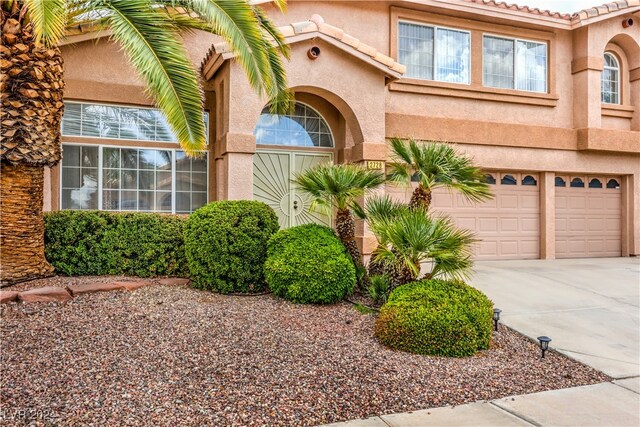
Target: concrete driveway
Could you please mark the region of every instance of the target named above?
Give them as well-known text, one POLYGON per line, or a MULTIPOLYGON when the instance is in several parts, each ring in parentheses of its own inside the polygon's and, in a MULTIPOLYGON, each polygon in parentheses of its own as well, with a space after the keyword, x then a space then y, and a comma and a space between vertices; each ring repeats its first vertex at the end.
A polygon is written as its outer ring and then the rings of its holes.
POLYGON ((502 319, 505 324, 532 338, 545 334, 552 338, 551 347, 617 379, 640 376, 640 258, 606 258, 599 259, 508 261, 489 261, 477 262, 471 284, 485 292, 502 311, 502 319))

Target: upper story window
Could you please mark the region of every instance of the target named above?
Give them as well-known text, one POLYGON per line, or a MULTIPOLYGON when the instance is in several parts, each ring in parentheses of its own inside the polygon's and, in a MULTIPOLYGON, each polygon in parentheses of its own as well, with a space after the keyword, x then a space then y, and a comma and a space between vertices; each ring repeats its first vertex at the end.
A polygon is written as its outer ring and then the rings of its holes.
POLYGON ((511 89, 535 92, 547 92, 547 44, 538 42, 494 36, 483 35, 483 76, 484 86, 511 89))
MULTIPOLYGON (((134 107, 74 102, 66 101, 62 123, 62 135, 70 136, 94 137, 98 138, 166 142, 178 142, 165 117, 158 109, 141 107, 134 107)), ((203 118, 208 141, 208 113, 204 112, 203 118)))
POLYGON ((604 54, 604 68, 601 77, 601 99, 602 103, 613 104, 620 104, 620 67, 617 58, 611 53, 608 52, 604 54))
POLYGON ((398 29, 398 60, 407 67, 406 77, 419 79, 468 84, 470 83, 470 33, 465 31, 400 21, 398 29))
POLYGON ((295 106, 293 114, 289 115, 275 115, 270 113, 267 107, 263 110, 255 129, 254 132, 257 144, 292 146, 313 147, 329 148, 334 147, 333 138, 328 125, 319 113, 309 106, 298 102, 295 106))

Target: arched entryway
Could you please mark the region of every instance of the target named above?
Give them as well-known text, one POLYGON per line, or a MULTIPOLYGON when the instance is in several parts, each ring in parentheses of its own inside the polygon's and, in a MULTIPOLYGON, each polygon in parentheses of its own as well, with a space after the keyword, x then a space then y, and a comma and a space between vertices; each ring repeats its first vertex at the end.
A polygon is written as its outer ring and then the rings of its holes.
POLYGON ((275 115, 270 113, 267 107, 262 111, 254 131, 257 147, 253 163, 253 194, 254 200, 262 201, 272 207, 278 216, 281 229, 312 222, 331 225, 331 216, 309 210, 310 200, 305 195, 297 191, 293 179, 298 174, 321 163, 332 162, 334 158, 335 140, 331 127, 325 118, 311 105, 297 101, 291 115, 275 115))

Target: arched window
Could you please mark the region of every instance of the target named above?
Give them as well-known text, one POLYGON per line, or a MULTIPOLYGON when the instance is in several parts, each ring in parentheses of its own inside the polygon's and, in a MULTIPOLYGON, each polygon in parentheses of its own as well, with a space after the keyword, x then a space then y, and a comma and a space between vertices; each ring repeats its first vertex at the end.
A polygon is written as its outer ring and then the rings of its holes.
POLYGON ((590 180, 588 186, 590 188, 603 188, 603 184, 602 183, 599 179, 595 178, 594 178, 590 180))
POLYGON ((294 109, 293 113, 289 115, 275 115, 270 113, 268 107, 263 110, 254 131, 257 144, 289 146, 330 148, 335 146, 332 135, 328 125, 319 113, 309 106, 305 104, 297 102, 294 109))
POLYGON ((555 186, 558 187, 566 187, 566 181, 561 177, 556 177, 555 180, 555 186))
POLYGON ((620 188, 620 186, 619 182, 615 179, 610 179, 607 183, 606 187, 609 189, 616 189, 620 188))
POLYGON ((535 186, 537 185, 537 181, 536 180, 533 176, 529 175, 528 175, 523 178, 521 183, 522 183, 523 186, 535 186))
POLYGON ((611 53, 608 52, 604 54, 604 67, 601 78, 601 99, 602 103, 613 104, 620 104, 620 69, 619 62, 615 56, 611 53))
POLYGON ((570 187, 577 188, 584 188, 585 185, 583 180, 580 178, 575 178, 571 180, 570 187))
POLYGON ((504 185, 517 185, 517 180, 511 175, 504 175, 501 180, 501 184, 504 185))
POLYGON ((496 184, 496 180, 493 175, 489 174, 487 174, 486 173, 485 178, 486 183, 491 184, 496 184))

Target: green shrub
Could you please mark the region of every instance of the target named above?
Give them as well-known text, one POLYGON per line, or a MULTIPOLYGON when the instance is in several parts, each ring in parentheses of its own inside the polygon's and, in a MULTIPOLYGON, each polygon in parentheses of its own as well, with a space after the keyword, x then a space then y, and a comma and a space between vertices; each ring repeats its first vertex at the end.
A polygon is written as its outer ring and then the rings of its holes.
POLYGON ((385 274, 381 274, 379 275, 374 275, 370 276, 370 285, 366 288, 366 293, 373 302, 373 303, 378 305, 386 303, 392 286, 390 278, 385 274))
POLYGON ((171 215, 148 213, 123 213, 100 211, 80 211, 67 210, 45 213, 45 257, 56 269, 59 274, 74 276, 79 275, 117 275, 121 274, 145 277, 169 275, 174 276, 187 276, 187 271, 183 237, 185 218, 171 215))
POLYGON ((459 357, 472 355, 478 351, 489 348, 492 331, 492 302, 481 292, 459 281, 432 280, 419 281, 398 287, 390 295, 387 303, 382 307, 375 325, 375 335, 382 344, 395 349, 421 354, 459 357))
POLYGON ((352 292, 356 283, 356 274, 353 262, 341 242, 330 228, 314 224, 308 224, 280 231, 273 236, 268 245, 268 258, 265 264, 265 276, 268 284, 273 293, 284 298, 297 303, 310 304, 324 304, 339 301, 352 292))
POLYGON ((190 272, 195 287, 222 293, 235 292, 259 292, 265 288, 263 267, 266 257, 267 240, 279 229, 278 221, 275 212, 264 203, 255 201, 220 201, 211 203, 195 211, 188 219, 185 230, 185 241, 186 255, 190 272))

